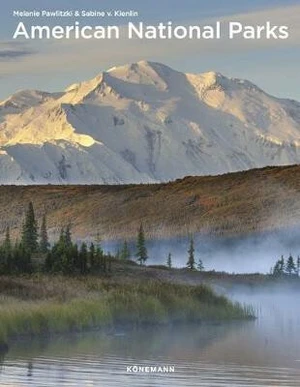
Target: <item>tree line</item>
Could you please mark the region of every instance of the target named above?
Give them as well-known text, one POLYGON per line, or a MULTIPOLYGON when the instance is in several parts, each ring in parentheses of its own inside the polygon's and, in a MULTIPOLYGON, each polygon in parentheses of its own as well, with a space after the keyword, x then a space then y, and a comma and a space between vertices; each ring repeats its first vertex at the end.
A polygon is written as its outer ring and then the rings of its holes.
POLYGON ((87 243, 82 243, 80 246, 72 241, 71 227, 67 226, 61 229, 59 239, 51 246, 49 242, 48 236, 46 216, 43 216, 40 229, 38 227, 32 202, 30 202, 25 215, 25 219, 22 228, 21 237, 20 241, 12 243, 10 235, 10 230, 7 226, 5 238, 0 248, 0 274, 7 274, 30 273, 36 270, 37 265, 39 270, 51 273, 76 274, 85 274, 89 272, 109 272, 111 269, 111 256, 104 254, 100 244, 91 243, 88 248, 87 243))
MULTIPOLYGON (((132 258, 128 243, 125 240, 122 247, 114 257, 109 253, 105 254, 101 246, 100 242, 88 244, 84 242, 80 244, 73 242, 70 224, 62 228, 58 239, 52 246, 49 241, 46 216, 44 215, 39 229, 36 218, 33 203, 30 202, 26 211, 21 233, 20 241, 11 242, 10 228, 7 226, 4 240, 0 248, 0 274, 8 274, 31 273, 38 269, 50 273, 76 274, 99 273, 104 273, 111 272, 111 265, 113 257, 123 260, 128 260, 132 258)), ((140 264, 144 265, 148 258, 144 229, 141 223, 137 236, 135 257, 140 264)))
POLYGON ((285 275, 290 276, 299 276, 300 274, 300 256, 297 257, 297 259, 293 259, 295 258, 290 254, 286 261, 283 255, 282 255, 280 259, 276 261, 275 265, 271 269, 271 275, 278 277, 281 276, 285 275))
MULTIPOLYGON (((45 214, 42 218, 40 228, 38 225, 35 214, 33 203, 30 202, 26 211, 21 233, 20 239, 13 243, 11 240, 10 230, 7 226, 4 240, 0 248, 0 274, 31 273, 38 269, 50 273, 76 274, 99 273, 104 273, 111 272, 111 264, 113 258, 124 260, 130 260, 135 258, 140 265, 145 265, 148 259, 148 254, 144 229, 142 223, 138 231, 135 246, 136 251, 133 256, 131 252, 128 243, 125 239, 121 248, 119 248, 114 256, 109 253, 105 254, 101 246, 100 242, 88 244, 84 242, 79 244, 72 241, 71 225, 61 228, 59 237, 57 241, 51 245, 48 238, 47 221, 45 214)), ((201 258, 196 264, 195 257, 194 241, 191 237, 188 252, 188 259, 186 267, 191 270, 199 270, 203 272, 204 268, 201 258)), ((166 264, 168 268, 172 268, 172 256, 169 252, 166 264)))

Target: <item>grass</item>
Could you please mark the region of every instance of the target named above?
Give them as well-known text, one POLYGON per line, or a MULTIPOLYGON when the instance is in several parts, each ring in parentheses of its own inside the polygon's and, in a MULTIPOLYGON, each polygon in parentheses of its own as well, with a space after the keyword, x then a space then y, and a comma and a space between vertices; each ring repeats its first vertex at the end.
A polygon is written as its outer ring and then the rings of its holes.
POLYGON ((160 282, 156 280, 147 282, 137 281, 133 284, 94 277, 72 278, 39 275, 30 277, 0 277, 1 290, 0 307, 0 342, 6 342, 10 339, 22 335, 40 335, 85 330, 104 327, 112 327, 119 324, 134 326, 149 324, 161 324, 223 320, 242 319, 252 318, 254 314, 252 309, 231 302, 222 296, 218 296, 206 285, 191 286, 160 282))

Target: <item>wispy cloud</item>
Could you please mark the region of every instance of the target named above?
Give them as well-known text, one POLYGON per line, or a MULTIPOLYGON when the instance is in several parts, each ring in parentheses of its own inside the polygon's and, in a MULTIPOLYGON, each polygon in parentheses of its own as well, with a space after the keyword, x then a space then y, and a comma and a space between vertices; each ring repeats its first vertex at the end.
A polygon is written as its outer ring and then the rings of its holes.
POLYGON ((26 44, 18 42, 1 42, 0 45, 0 61, 3 62, 7 62, 13 60, 15 60, 35 54, 35 50, 28 48, 26 44))

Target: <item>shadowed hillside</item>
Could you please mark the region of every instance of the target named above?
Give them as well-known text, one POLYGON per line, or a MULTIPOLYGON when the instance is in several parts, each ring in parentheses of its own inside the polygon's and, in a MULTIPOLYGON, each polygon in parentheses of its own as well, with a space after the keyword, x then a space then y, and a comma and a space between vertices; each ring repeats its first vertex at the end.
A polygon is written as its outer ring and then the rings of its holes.
POLYGON ((18 235, 23 219, 24 209, 32 199, 39 221, 46 212, 50 234, 55 237, 61 226, 71 223, 74 236, 78 238, 97 237, 98 232, 102 239, 125 238, 135 237, 139 225, 142 220, 148 237, 159 237, 182 236, 192 233, 200 232, 207 234, 230 236, 238 234, 246 234, 264 230, 272 230, 297 225, 300 218, 300 166, 289 166, 285 167, 273 167, 211 177, 188 177, 171 183, 152 185, 100 186, 0 186, 0 230, 3 235, 6 227, 10 226, 14 238, 18 235))

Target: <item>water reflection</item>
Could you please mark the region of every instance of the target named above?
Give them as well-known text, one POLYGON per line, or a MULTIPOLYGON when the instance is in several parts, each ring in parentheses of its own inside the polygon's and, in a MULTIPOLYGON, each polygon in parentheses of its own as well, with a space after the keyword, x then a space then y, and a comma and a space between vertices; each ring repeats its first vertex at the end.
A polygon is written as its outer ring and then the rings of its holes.
POLYGON ((296 302, 299 296, 293 293, 282 295, 252 293, 248 294, 238 293, 231 296, 256 305, 259 313, 259 319, 251 322, 208 325, 179 326, 133 331, 118 331, 107 333, 96 332, 52 339, 36 340, 29 342, 24 340, 12 345, 3 362, 0 377, 0 386, 161 386, 217 386, 300 386, 300 341, 298 333, 300 326, 299 309, 296 302), (175 373, 165 374, 126 374, 127 365, 175 365, 175 373))

